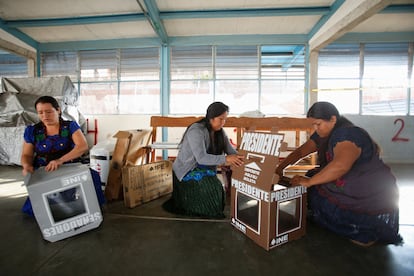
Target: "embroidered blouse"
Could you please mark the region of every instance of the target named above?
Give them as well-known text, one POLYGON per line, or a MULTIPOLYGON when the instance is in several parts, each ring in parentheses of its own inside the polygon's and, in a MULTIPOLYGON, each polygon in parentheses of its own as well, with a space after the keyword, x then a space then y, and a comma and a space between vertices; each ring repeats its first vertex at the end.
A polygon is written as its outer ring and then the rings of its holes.
MULTIPOLYGON (((57 159, 64 155, 73 149, 75 145, 72 139, 72 135, 76 130, 80 129, 79 124, 75 121, 68 121, 60 120, 60 129, 59 134, 50 136, 46 134, 46 129, 42 122, 32 125, 27 126, 24 133, 24 138, 25 142, 30 143, 34 145, 34 151, 35 155, 34 157, 33 164, 34 168, 38 168, 42 166, 46 166, 50 161, 57 159)), ((80 158, 75 160, 71 160, 70 162, 79 162, 80 158)))
MULTIPOLYGON (((365 130, 358 127, 353 126, 351 127, 344 127, 333 130, 328 142, 328 148, 325 154, 327 163, 331 162, 334 157, 334 148, 338 142, 349 141, 353 143, 361 149, 361 154, 352 167, 347 173, 335 181, 320 185, 315 186, 321 195, 340 207, 363 213, 378 214, 396 209, 395 202, 398 202, 398 188, 396 184, 396 179, 388 166, 382 161, 377 150, 376 146, 365 130)), ((311 137, 317 144, 320 139, 316 131, 311 137)))

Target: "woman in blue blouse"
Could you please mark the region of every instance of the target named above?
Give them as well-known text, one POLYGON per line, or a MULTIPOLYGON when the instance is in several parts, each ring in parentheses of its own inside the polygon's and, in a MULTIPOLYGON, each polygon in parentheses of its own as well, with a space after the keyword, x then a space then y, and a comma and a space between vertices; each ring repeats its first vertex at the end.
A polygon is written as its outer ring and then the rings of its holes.
POLYGON ((58 103, 55 98, 48 96, 42 96, 35 101, 35 108, 39 116, 40 122, 36 124, 27 126, 24 133, 24 141, 21 159, 21 163, 23 168, 23 175, 29 173, 33 173, 34 169, 44 166, 46 171, 53 171, 58 169, 62 164, 72 162, 79 162, 81 157, 88 149, 88 145, 86 139, 81 130, 77 122, 73 121, 66 121, 61 118, 61 110, 58 103))
POLYGON ((358 245, 369 246, 377 242, 398 244, 402 241, 399 231, 399 209, 398 205, 399 193, 395 178, 389 167, 381 160, 379 147, 365 130, 354 125, 347 119, 339 114, 335 106, 327 102, 317 102, 308 110, 307 117, 312 119, 315 131, 307 142, 290 154, 276 169, 277 174, 282 175, 284 168, 313 152, 318 152, 318 162, 320 167, 307 173, 306 177, 300 176, 294 176, 291 180, 291 185, 300 185, 308 187, 308 203, 310 219, 322 226, 336 233, 349 239, 358 245))
POLYGON ((229 109, 226 105, 220 102, 214 102, 209 106, 205 117, 189 126, 186 130, 180 143, 180 148, 176 158, 173 164, 173 191, 171 199, 163 206, 168 210, 180 214, 194 216, 199 216, 209 218, 224 218, 223 212, 225 203, 225 197, 223 187, 221 181, 217 178, 216 173, 217 166, 226 164, 230 165, 239 166, 243 164, 243 156, 237 155, 236 150, 232 146, 223 128, 227 118, 229 109))
MULTIPOLYGON (((89 150, 86 138, 82 132, 78 123, 74 121, 66 121, 61 118, 61 109, 56 99, 50 96, 42 96, 35 101, 35 108, 39 117, 40 122, 36 124, 27 126, 24 133, 24 140, 21 158, 22 171, 23 175, 34 172, 34 170, 40 167, 44 167, 46 171, 53 171, 58 169, 62 164, 66 163, 81 162, 80 157, 89 150)), ((99 175, 96 171, 91 170, 99 202, 102 204, 105 200, 101 188, 99 175)), ((32 215, 31 202, 27 200, 23 207, 23 211, 32 215)))

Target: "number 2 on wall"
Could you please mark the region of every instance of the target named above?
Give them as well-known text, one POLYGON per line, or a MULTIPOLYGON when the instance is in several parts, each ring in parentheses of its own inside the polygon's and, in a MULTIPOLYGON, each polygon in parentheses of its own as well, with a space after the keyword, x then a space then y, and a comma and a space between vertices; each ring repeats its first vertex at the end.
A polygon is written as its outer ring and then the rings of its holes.
POLYGON ((401 141, 405 142, 409 141, 409 138, 399 137, 401 136, 399 136, 404 128, 405 124, 403 119, 399 118, 394 121, 394 125, 398 123, 402 124, 396 133, 392 138, 392 141, 401 141))

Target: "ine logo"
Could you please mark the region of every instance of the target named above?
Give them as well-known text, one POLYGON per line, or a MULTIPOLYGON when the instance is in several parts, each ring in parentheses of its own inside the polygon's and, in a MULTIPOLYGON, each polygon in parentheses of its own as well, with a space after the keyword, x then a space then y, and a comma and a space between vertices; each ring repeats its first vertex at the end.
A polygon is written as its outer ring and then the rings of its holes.
POLYGON ((239 230, 245 234, 246 234, 246 226, 241 223, 234 218, 233 217, 231 221, 234 226, 239 230))
POLYGON ((63 186, 67 186, 73 184, 84 182, 88 179, 88 178, 87 174, 81 174, 83 175, 79 175, 68 177, 69 178, 64 178, 61 180, 63 184, 63 186))
POLYGON ((164 163, 158 163, 160 164, 155 164, 152 166, 151 166, 149 170, 151 171, 156 170, 161 170, 165 168, 166 167, 167 167, 169 166, 164 163))
POLYGON ((270 245, 272 246, 276 246, 281 244, 289 242, 288 241, 288 234, 285 234, 285 235, 277 237, 271 241, 270 245))

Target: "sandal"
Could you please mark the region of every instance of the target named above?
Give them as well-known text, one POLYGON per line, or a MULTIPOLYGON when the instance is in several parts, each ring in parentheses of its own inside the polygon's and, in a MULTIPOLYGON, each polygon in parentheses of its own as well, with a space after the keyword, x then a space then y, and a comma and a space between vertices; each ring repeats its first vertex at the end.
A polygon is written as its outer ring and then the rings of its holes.
POLYGON ((355 240, 350 239, 351 242, 357 245, 364 247, 369 247, 375 244, 377 241, 375 240, 367 242, 366 243, 355 240))

